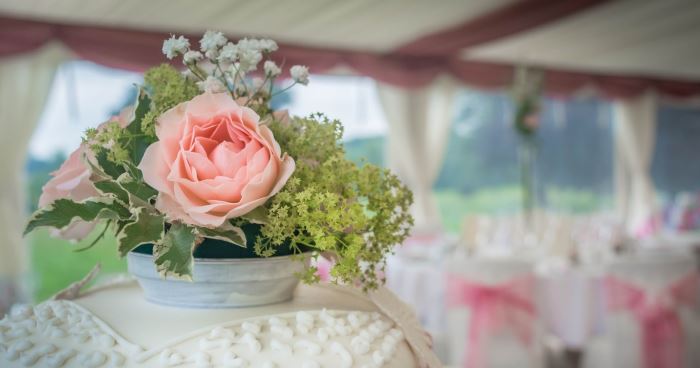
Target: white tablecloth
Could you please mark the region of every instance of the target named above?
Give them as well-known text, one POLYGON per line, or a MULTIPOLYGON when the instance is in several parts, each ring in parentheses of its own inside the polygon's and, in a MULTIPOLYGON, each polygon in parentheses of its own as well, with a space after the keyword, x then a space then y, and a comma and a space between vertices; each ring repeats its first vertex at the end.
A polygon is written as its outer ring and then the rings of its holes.
MULTIPOLYGON (((604 328, 604 303, 601 277, 594 272, 579 268, 553 267, 544 272, 538 272, 537 300, 544 332, 559 338, 566 348, 580 349, 604 328)), ((441 358, 449 356, 446 341, 453 337, 447 335, 445 296, 446 273, 444 260, 431 260, 396 256, 392 256, 388 261, 386 273, 387 277, 387 286, 413 307, 427 331, 435 337, 436 350, 441 358)))

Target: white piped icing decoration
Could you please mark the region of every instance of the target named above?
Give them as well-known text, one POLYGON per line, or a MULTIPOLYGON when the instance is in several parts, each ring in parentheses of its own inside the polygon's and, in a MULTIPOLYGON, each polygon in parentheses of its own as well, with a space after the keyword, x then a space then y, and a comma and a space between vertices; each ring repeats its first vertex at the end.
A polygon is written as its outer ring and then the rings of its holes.
POLYGON ((272 334, 278 336, 283 337, 287 339, 291 339, 294 335, 294 331, 290 328, 285 326, 279 325, 273 325, 272 324, 271 329, 272 334))
POLYGON ((363 336, 357 336, 352 339, 351 343, 351 347, 354 353, 361 355, 366 353, 369 352, 370 348, 370 342, 366 340, 368 339, 361 337, 363 336))
POLYGON ((348 315, 348 321, 351 326, 355 329, 357 329, 363 326, 369 319, 369 317, 367 313, 355 312, 350 312, 348 315))
POLYGON ((211 364, 211 358, 209 354, 200 351, 200 352, 195 353, 192 357, 196 367, 200 367, 202 368, 209 367, 211 364))
POLYGON ((294 348, 298 350, 303 351, 307 354, 312 356, 316 356, 320 354, 322 350, 321 346, 317 344, 307 340, 302 340, 295 342, 294 347, 294 348))
POLYGON ((341 362, 341 366, 349 368, 352 367, 353 361, 352 356, 349 351, 338 342, 332 342, 330 346, 331 351, 337 354, 340 358, 341 362))
POLYGON ((114 351, 110 353, 109 361, 111 366, 114 367, 123 367, 126 361, 125 356, 118 352, 114 351))
POLYGON ((374 351, 372 355, 372 358, 375 364, 380 366, 384 364, 386 359, 384 354, 380 351, 374 351))
POLYGON ((314 361, 305 361, 302 365, 301 367, 304 368, 321 368, 320 364, 318 362, 314 361))
POLYGON ((270 346, 272 350, 272 351, 276 351, 284 353, 291 355, 292 354, 292 350, 291 346, 276 339, 272 339, 270 342, 270 346))
POLYGON ((165 367, 169 367, 176 366, 182 364, 185 360, 184 356, 167 348, 161 352, 159 361, 161 366, 165 367))
POLYGON ((46 358, 47 365, 52 368, 58 368, 64 366, 67 360, 71 359, 73 357, 78 353, 74 350, 65 350, 54 354, 50 355, 46 358))
POLYGON ((77 358, 79 363, 82 367, 93 368, 99 367, 103 365, 107 360, 107 356, 103 352, 97 351, 86 353, 80 353, 77 358))
POLYGON ((329 339, 329 334, 327 329, 325 328, 319 328, 317 332, 317 337, 319 341, 323 343, 328 341, 329 339))
POLYGON ((0 366, 19 367, 24 366, 60 368, 75 367, 113 368, 124 367, 227 367, 234 368, 295 366, 309 368, 334 367, 359 367, 378 368, 391 361, 400 344, 404 344, 403 332, 379 313, 325 310, 301 311, 224 323, 177 338, 159 347, 147 350, 122 338, 103 322, 77 304, 69 301, 48 301, 34 308, 24 306, 13 310, 12 314, 0 321, 0 366))
POLYGON ((243 322, 242 327, 244 331, 257 335, 261 332, 261 328, 259 324, 258 323, 248 322, 243 322))
POLYGON ((238 368, 243 368, 248 366, 246 361, 243 359, 239 357, 234 353, 230 351, 225 353, 223 361, 225 367, 238 368))
POLYGON ((262 350, 262 346, 258 339, 250 333, 245 333, 247 334, 244 334, 240 341, 245 344, 247 345, 251 352, 258 353, 262 350))

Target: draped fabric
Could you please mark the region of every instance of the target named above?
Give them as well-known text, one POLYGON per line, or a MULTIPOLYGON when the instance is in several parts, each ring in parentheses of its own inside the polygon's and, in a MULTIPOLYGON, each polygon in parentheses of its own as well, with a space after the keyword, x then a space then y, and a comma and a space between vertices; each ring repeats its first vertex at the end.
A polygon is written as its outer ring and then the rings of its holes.
POLYGON ((379 97, 389 125, 388 150, 389 165, 414 193, 414 204, 412 209, 415 220, 416 232, 429 232, 440 229, 440 216, 431 190, 441 170, 449 131, 452 122, 454 97, 457 89, 454 81, 448 78, 440 78, 428 87, 417 89, 404 89, 381 83, 378 86, 379 97))
MULTIPOLYGON (((302 64, 309 66, 313 73, 323 73, 339 66, 347 66, 360 74, 368 76, 386 84, 409 88, 426 87, 440 75, 447 74, 467 85, 481 88, 496 89, 510 86, 514 67, 510 64, 465 60, 457 54, 443 55, 418 55, 395 52, 357 51, 313 47, 290 43, 281 43, 279 51, 273 57, 279 62, 284 61, 285 65, 302 64)), ((163 40, 169 36, 167 32, 147 31, 101 26, 69 25, 0 17, 0 58, 31 51, 52 40, 61 42, 82 58, 112 67, 136 71, 142 71, 150 67, 166 61, 160 51, 163 40)), ((619 76, 596 73, 577 72, 554 68, 543 68, 546 75, 544 86, 544 93, 567 96, 584 87, 594 87, 607 97, 626 98, 638 95, 649 89, 672 96, 685 97, 700 93, 700 81, 688 81, 638 76, 619 76)), ((197 40, 200 35, 188 34, 189 39, 197 40)), ((509 22, 501 22, 505 26, 509 22)))
POLYGON ((626 220, 627 231, 634 231, 644 224, 655 211, 655 192, 654 185, 651 175, 651 167, 655 144, 657 118, 656 113, 657 100, 655 94, 650 92, 633 99, 619 100, 614 103, 616 168, 616 194, 618 211, 622 218, 626 220))
POLYGON ((56 70, 60 63, 67 58, 68 54, 60 45, 50 44, 30 54, 0 60, 0 123, 3 133, 0 137, 0 145, 3 151, 3 159, 0 163, 0 201, 0 315, 20 294, 17 288, 20 277, 26 272, 27 262, 26 256, 27 252, 22 236, 26 211, 25 202, 24 166, 26 158, 26 148, 43 109, 56 70))

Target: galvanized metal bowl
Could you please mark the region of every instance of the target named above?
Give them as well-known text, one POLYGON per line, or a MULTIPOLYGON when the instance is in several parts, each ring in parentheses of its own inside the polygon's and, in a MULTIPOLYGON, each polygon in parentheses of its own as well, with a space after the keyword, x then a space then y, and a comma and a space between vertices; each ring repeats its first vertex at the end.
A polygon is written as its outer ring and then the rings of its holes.
POLYGON ((191 308, 222 308, 256 306, 283 302, 291 299, 299 281, 297 274, 304 270, 305 265, 295 256, 278 256, 266 258, 224 258, 220 259, 202 258, 195 258, 193 272, 193 281, 188 281, 162 277, 156 270, 152 255, 134 252, 130 252, 127 258, 129 272, 135 277, 144 291, 146 299, 157 304, 191 308))
MULTIPOLYGON (((303 262, 298 259, 301 255, 295 255, 289 244, 282 244, 274 257, 262 258, 253 252, 256 238, 260 236, 260 225, 247 224, 242 227, 247 239, 247 247, 242 247, 225 241, 207 238, 193 251, 194 261, 192 281, 164 278, 157 272, 153 260, 153 245, 141 245, 128 254, 127 261, 129 272, 134 275, 144 291, 145 296, 149 301, 159 304, 182 307, 199 308, 222 308, 256 306, 281 302, 291 299, 299 281, 296 275, 303 271, 309 257, 303 262)), ((307 253, 311 248, 296 249, 307 253)))

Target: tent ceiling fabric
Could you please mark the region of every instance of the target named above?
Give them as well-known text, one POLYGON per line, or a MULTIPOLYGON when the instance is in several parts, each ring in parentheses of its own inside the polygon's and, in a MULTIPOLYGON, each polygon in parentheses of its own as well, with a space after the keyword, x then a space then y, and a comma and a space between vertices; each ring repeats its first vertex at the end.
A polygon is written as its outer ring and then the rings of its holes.
POLYGON ((551 67, 621 75, 640 75, 684 79, 700 80, 700 0, 619 0, 610 2, 549 24, 464 51, 463 56, 469 60, 509 63, 528 63, 551 67))
POLYGON ((249 35, 270 37, 281 42, 314 47, 380 52, 387 52, 417 38, 463 23, 507 5, 518 0, 500 0, 478 1, 452 0, 431 1, 419 0, 359 0, 345 1, 323 0, 209 0, 205 1, 187 0, 119 0, 105 1, 61 0, 60 4, 54 0, 0 1, 0 12, 8 16, 70 24, 84 24, 169 32, 197 34, 209 29, 215 29, 231 35, 249 35))
POLYGON ((544 88, 547 93, 568 95, 590 85, 608 97, 625 98, 653 89, 663 94, 684 97, 700 94, 700 47, 700 3, 696 0, 572 0, 564 5, 558 0, 354 0, 350 1, 318 0, 209 0, 205 2, 190 0, 106 0, 102 1, 62 0, 59 7, 57 0, 11 0, 0 2, 0 57, 27 52, 51 41, 61 42, 82 58, 113 67, 141 70, 163 61, 160 46, 169 32, 188 34, 193 39, 208 29, 219 29, 231 37, 251 35, 271 37, 280 42, 279 61, 309 65, 314 72, 323 73, 337 67, 346 67, 386 83, 408 88, 423 87, 440 74, 449 74, 466 84, 479 88, 502 88, 511 85, 513 66, 525 63, 542 67, 548 73, 544 88))

